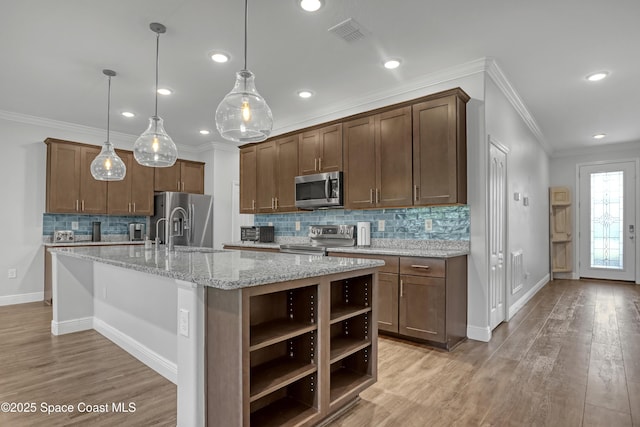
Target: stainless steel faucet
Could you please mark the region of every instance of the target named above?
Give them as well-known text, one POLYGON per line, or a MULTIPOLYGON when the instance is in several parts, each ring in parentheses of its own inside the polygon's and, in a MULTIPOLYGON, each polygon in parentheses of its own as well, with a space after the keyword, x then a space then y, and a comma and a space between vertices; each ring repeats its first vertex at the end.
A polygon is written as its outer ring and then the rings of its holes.
POLYGON ((158 249, 160 243, 159 230, 159 226, 160 222, 164 221, 166 224, 167 218, 163 217, 159 218, 156 223, 155 244, 156 249, 158 249))
POLYGON ((187 224, 183 225, 183 229, 189 229, 188 220, 188 214, 184 208, 178 206, 173 209, 170 214, 169 219, 169 234, 167 239, 168 241, 168 246, 167 248, 170 252, 174 250, 174 241, 173 237, 175 236, 172 231, 172 227, 173 223, 174 215, 178 212, 182 213, 184 220, 187 224))

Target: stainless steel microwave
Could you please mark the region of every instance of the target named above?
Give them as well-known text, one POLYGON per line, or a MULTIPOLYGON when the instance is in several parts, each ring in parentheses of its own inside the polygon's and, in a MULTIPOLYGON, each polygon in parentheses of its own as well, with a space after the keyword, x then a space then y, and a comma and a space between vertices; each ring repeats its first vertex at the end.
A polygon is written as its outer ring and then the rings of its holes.
POLYGON ((329 172, 319 174, 299 176, 295 177, 295 194, 296 196, 295 207, 303 209, 338 208, 343 206, 343 176, 342 172, 329 172))

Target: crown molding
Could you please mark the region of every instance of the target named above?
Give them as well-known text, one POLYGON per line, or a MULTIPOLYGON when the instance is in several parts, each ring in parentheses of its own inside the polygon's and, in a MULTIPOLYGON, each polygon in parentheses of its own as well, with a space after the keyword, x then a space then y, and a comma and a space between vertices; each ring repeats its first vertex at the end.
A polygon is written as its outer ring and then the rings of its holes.
POLYGON ((487 74, 504 94, 534 135, 540 145, 547 154, 551 155, 553 151, 534 118, 527 108, 517 92, 511 84, 501 69, 493 58, 485 58, 486 70, 487 74))
POLYGON ((340 104, 333 105, 323 111, 315 112, 313 118, 305 118, 299 117, 288 120, 279 121, 271 136, 274 136, 323 123, 376 108, 408 100, 428 94, 428 89, 439 84, 485 72, 486 68, 486 59, 482 58, 423 76, 391 89, 375 92, 363 97, 354 97, 340 104))
POLYGON ((602 145, 583 147, 577 147, 553 151, 552 158, 557 158, 572 157, 596 154, 618 152, 627 152, 637 153, 640 146, 640 141, 632 142, 617 143, 602 145))

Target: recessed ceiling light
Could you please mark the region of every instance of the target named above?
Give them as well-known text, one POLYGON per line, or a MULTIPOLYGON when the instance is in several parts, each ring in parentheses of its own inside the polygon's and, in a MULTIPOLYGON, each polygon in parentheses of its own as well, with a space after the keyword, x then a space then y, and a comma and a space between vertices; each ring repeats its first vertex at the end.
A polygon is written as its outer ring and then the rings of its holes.
POLYGON ((324 1, 320 0, 299 0, 299 4, 302 9, 309 12, 314 12, 318 10, 322 7, 324 1))
POLYGON ((599 72, 593 73, 591 74, 586 77, 587 80, 592 82, 599 81, 607 77, 609 73, 605 71, 601 71, 603 72, 599 72))
POLYGON ((122 115, 123 116, 129 118, 135 117, 135 114, 131 112, 125 111, 121 113, 122 115))
POLYGON ((211 59, 215 62, 220 63, 224 63, 228 62, 229 58, 229 55, 225 53, 219 52, 215 52, 211 55, 211 59))
POLYGON ((602 139, 606 137, 606 134, 604 133, 601 133, 593 135, 593 139, 602 139))
POLYGON ((209 135, 210 133, 210 131, 208 130, 202 129, 204 130, 200 130, 199 133, 203 135, 209 135))
POLYGON ((158 94, 165 95, 171 95, 173 93, 172 90, 171 90, 167 88, 159 88, 157 91, 158 94))
POLYGON ((313 94, 311 91, 306 90, 302 90, 298 92, 298 96, 301 98, 305 98, 303 99, 309 98, 314 95, 313 94))
POLYGON ((395 59, 391 59, 393 60, 388 60, 384 63, 384 67, 388 69, 394 69, 400 66, 400 61, 395 59))

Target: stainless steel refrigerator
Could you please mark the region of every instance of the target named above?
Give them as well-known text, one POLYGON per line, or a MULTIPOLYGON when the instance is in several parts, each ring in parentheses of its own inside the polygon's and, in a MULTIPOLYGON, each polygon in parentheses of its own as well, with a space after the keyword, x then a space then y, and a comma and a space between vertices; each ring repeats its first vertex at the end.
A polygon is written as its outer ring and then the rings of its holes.
POLYGON ((169 233, 173 235, 174 245, 205 247, 213 247, 213 213, 212 196, 206 195, 177 192, 164 192, 154 194, 154 215, 150 221, 150 237, 155 240, 157 227, 161 243, 166 244, 169 233), (156 226, 157 222, 163 218, 167 221, 161 221, 159 227, 156 226), (175 208, 183 208, 183 212, 175 208), (169 218, 173 211, 173 218, 169 218))

